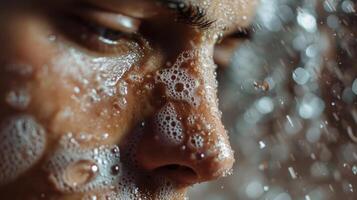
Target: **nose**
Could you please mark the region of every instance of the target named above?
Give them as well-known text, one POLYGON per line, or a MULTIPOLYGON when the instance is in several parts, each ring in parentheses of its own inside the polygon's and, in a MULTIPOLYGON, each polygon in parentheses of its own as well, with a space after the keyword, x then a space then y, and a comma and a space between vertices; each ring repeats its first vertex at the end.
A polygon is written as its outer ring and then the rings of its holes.
POLYGON ((159 92, 160 100, 160 104, 155 111, 146 124, 145 130, 141 140, 137 148, 137 161, 139 165, 146 170, 165 176, 179 184, 187 185, 216 179, 229 173, 234 162, 233 152, 229 144, 228 137, 225 129, 221 121, 216 98, 216 93, 215 68, 212 59, 201 51, 191 51, 180 54, 173 65, 160 71, 156 75, 155 80, 156 88, 159 92))

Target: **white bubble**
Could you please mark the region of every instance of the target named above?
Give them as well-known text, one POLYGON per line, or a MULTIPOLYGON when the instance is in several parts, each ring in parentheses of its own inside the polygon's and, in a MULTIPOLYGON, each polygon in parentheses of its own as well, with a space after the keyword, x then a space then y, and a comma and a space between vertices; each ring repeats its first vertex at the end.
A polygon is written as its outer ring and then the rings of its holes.
POLYGON ((325 0, 323 5, 324 9, 328 12, 334 12, 338 9, 337 8, 338 1, 334 0, 325 0))
POLYGON ((343 11, 347 13, 352 13, 356 12, 355 9, 355 7, 354 2, 353 2, 350 0, 347 0, 343 1, 343 2, 341 6, 343 11))
POLYGON ((293 73, 293 77, 294 81, 300 85, 304 85, 305 84, 309 81, 310 77, 310 73, 306 70, 304 68, 298 67, 300 68, 295 69, 293 73))
POLYGON ((311 32, 315 32, 317 28, 316 18, 310 13, 305 10, 299 10, 298 14, 297 19, 298 24, 306 30, 306 31, 311 32))
POLYGON ((252 199, 256 199, 260 197, 264 192, 263 185, 258 181, 253 181, 251 182, 247 185, 247 186, 245 191, 248 197, 252 199))
POLYGON ((264 97, 260 99, 259 99, 256 104, 257 109, 260 113, 265 114, 267 114, 273 111, 274 107, 274 104, 271 98, 269 97, 264 97))
POLYGON ((329 15, 327 18, 327 25, 332 29, 338 29, 340 24, 338 17, 334 15, 329 15))
POLYGON ((313 58, 314 58, 318 55, 319 51, 319 50, 318 46, 313 44, 314 45, 311 45, 307 47, 305 52, 308 57, 313 58))
POLYGON ((311 143, 313 143, 318 142, 321 136, 321 129, 318 127, 311 127, 306 133, 306 139, 311 143))
POLYGON ((305 119, 309 119, 319 117, 325 108, 325 105, 323 101, 318 97, 313 94, 306 94, 303 98, 298 110, 300 116, 305 119))
POLYGON ((329 174, 329 170, 325 163, 319 162, 315 162, 315 163, 311 165, 310 170, 310 172, 313 177, 320 178, 327 177, 329 174))

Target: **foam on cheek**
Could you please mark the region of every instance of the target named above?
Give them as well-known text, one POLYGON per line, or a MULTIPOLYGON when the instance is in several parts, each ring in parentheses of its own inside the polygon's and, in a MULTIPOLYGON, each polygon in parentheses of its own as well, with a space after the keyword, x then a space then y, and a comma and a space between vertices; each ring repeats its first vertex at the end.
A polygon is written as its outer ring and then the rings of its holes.
POLYGON ((173 99, 187 102, 196 107, 199 105, 199 99, 196 94, 198 85, 198 83, 189 73, 187 69, 180 68, 181 65, 191 60, 196 56, 195 51, 191 52, 185 52, 181 54, 174 65, 170 68, 164 69, 158 72, 157 76, 155 78, 157 83, 163 83, 166 87, 166 95, 173 99))
POLYGON ((140 48, 136 43, 127 48, 133 49, 129 53, 116 57, 107 58, 109 57, 96 57, 94 58, 74 49, 66 49, 68 48, 63 46, 65 54, 55 58, 50 69, 53 70, 52 74, 57 74, 57 76, 63 77, 63 86, 74 92, 71 98, 78 102, 82 111, 87 112, 91 107, 97 103, 110 99, 116 101, 112 104, 115 107, 114 112, 118 112, 117 109, 122 110, 126 109, 127 101, 128 86, 126 82, 121 81, 125 75, 141 58, 140 48), (66 80, 74 80, 70 82, 66 80))
POLYGON ((24 88, 18 88, 14 90, 12 90, 6 95, 6 99, 7 104, 14 108, 19 110, 23 110, 27 108, 30 102, 30 96, 28 91, 24 88))
POLYGON ((9 63, 4 66, 5 71, 19 75, 24 77, 28 77, 32 75, 34 70, 32 66, 28 64, 20 63, 9 63))
POLYGON ((29 169, 39 160, 43 153, 45 149, 45 144, 46 142, 44 129, 31 117, 26 115, 14 117, 4 122, 0 129, 0 162, 1 160, 0 169, 0 185, 13 181, 29 169))
POLYGON ((183 142, 184 138, 183 130, 181 121, 179 121, 175 109, 172 104, 169 104, 162 108, 156 117, 156 125, 157 133, 159 133, 159 137, 170 144, 180 144, 183 142))
POLYGON ((70 134, 67 135, 61 140, 60 147, 49 160, 45 167, 46 171, 50 174, 49 178, 60 192, 86 192, 94 190, 103 189, 107 188, 111 185, 115 185, 118 181, 122 173, 122 167, 120 163, 120 159, 119 148, 116 146, 108 147, 110 146, 102 146, 92 149, 82 149, 74 138, 70 134))

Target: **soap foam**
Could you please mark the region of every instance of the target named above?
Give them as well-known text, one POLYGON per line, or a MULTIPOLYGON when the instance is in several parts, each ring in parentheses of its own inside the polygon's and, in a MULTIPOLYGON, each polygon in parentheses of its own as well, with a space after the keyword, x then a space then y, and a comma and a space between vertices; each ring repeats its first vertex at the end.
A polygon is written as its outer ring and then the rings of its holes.
POLYGON ((45 168, 50 174, 50 179, 59 191, 68 193, 75 192, 85 192, 107 188, 117 183, 122 173, 121 171, 122 167, 120 161, 120 154, 118 146, 109 146, 105 145, 97 147, 93 149, 82 149, 72 136, 70 133, 61 140, 59 149, 54 154, 47 163, 45 168))
POLYGON ((28 92, 25 88, 19 88, 9 92, 6 96, 6 100, 7 104, 11 106, 12 108, 20 110, 23 110, 27 108, 30 102, 30 96, 28 92))
POLYGON ((14 180, 32 167, 41 157, 45 149, 46 140, 45 136, 45 132, 43 128, 30 116, 26 115, 22 115, 13 117, 6 121, 1 125, 0 132, 0 149, 1 147, 0 156, 0 185, 6 184, 14 180))
POLYGON ((189 74, 188 70, 181 67, 182 64, 189 61, 193 59, 195 55, 195 51, 191 52, 185 52, 180 55, 175 63, 171 68, 167 68, 159 71, 155 78, 157 83, 163 83, 166 87, 166 95, 171 98, 176 100, 183 101, 187 102, 196 107, 199 105, 199 99, 197 95, 196 95, 198 84, 194 78, 189 74))
POLYGON ((191 136, 189 140, 189 146, 192 148, 198 150, 196 149, 201 149, 204 145, 204 138, 199 134, 195 134, 191 136))
POLYGON ((183 142, 184 138, 182 124, 178 119, 175 109, 172 104, 168 104, 163 108, 160 111, 157 115, 156 120, 156 127, 160 137, 166 142, 173 144, 180 144, 183 142))

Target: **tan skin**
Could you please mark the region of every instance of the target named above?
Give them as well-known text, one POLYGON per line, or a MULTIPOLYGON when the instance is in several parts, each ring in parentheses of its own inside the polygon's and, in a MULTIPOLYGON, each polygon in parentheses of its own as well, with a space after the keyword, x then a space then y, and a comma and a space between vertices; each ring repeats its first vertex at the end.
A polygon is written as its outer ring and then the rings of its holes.
MULTIPOLYGON (((220 36, 234 31, 239 28, 247 26, 253 14, 255 1, 247 0, 221 0, 184 2, 185 4, 205 9, 209 23, 204 26, 191 25, 177 19, 177 13, 166 6, 155 1, 107 0, 103 1, 92 0, 86 1, 30 1, 5 2, 1 5, 0 62, 0 120, 3 124, 1 134, 9 134, 5 127, 19 119, 19 116, 26 116, 43 129, 43 147, 31 156, 25 155, 19 147, 14 151, 30 164, 22 168, 14 167, 14 175, 3 175, 0 184, 0 199, 79 199, 93 193, 99 200, 111 192, 122 193, 122 190, 116 189, 118 182, 111 182, 103 188, 96 187, 81 192, 72 182, 77 184, 86 178, 89 167, 102 166, 87 158, 78 159, 80 164, 63 166, 67 177, 66 188, 60 187, 62 179, 54 178, 57 171, 47 166, 59 152, 66 150, 60 143, 68 134, 78 145, 76 149, 89 150, 101 147, 113 150, 115 144, 120 147, 120 167, 134 178, 129 182, 139 189, 136 197, 146 197, 150 199, 166 198, 158 195, 158 188, 162 188, 164 183, 156 180, 167 179, 170 184, 172 193, 165 197, 172 199, 183 199, 187 185, 213 180, 228 174, 234 162, 233 153, 229 145, 227 133, 221 121, 216 98, 215 67, 213 60, 214 47, 220 36), (24 91, 28 98, 19 102, 12 91, 24 91), (174 123, 175 131, 167 131, 167 122, 174 123), (165 81, 169 73, 177 74, 171 80, 165 81), (167 112, 171 117, 172 121, 167 121, 167 112), (185 82, 174 82, 180 78, 185 82)), ((12 166, 11 159, 2 158, 12 166)), ((32 146, 38 145, 35 141, 29 140, 32 146)), ((5 151, 0 156, 4 157, 5 151)))

